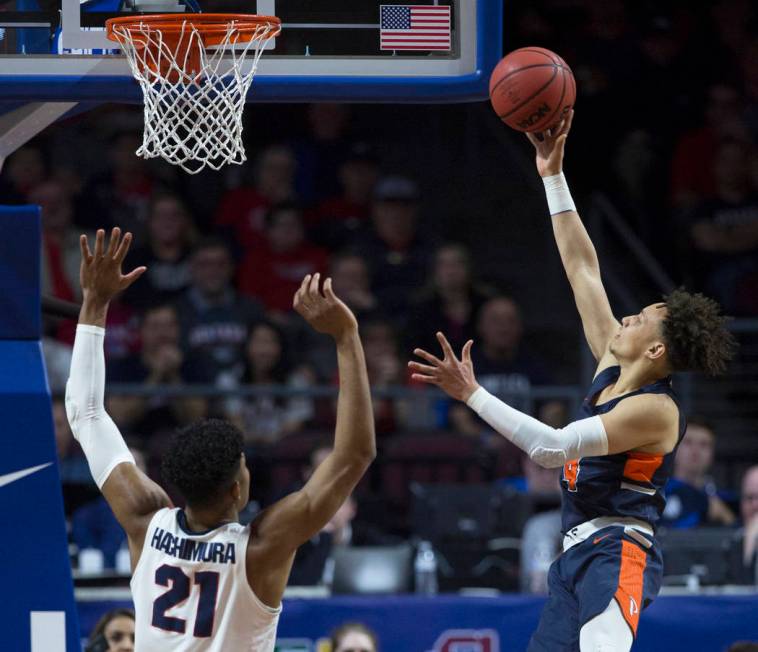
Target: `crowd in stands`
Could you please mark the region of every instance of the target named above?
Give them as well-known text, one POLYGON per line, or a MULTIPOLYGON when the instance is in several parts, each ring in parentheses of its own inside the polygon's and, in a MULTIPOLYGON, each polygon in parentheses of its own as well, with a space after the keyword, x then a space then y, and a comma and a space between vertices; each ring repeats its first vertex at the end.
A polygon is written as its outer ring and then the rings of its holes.
MULTIPOLYGON (((126 266, 147 265, 147 273, 110 308, 106 342, 109 412, 155 478, 168 432, 202 417, 220 416, 241 427, 253 462, 253 496, 262 506, 299 482, 333 424, 335 400, 306 390, 336 386, 336 361, 331 343, 312 331, 291 308, 293 294, 305 274, 317 272, 333 277, 335 291, 358 314, 372 389, 407 389, 401 397, 380 393, 374 400, 380 453, 401 460, 400 440, 418 427, 466 440, 444 463, 458 466, 447 480, 502 481, 523 492, 558 492, 558 474, 537 478, 527 462, 465 407, 434 398, 431 421, 423 416, 405 365, 414 347, 437 350, 435 331, 443 330, 456 350, 471 337, 477 379, 493 393, 509 396, 556 427, 572 418, 566 401, 525 402, 530 387, 555 383, 556 370, 524 341, 526 317, 514 296, 539 292, 542 280, 536 271, 529 287, 514 287, 503 279, 477 273, 478 251, 466 237, 453 239, 425 211, 428 174, 397 163, 403 145, 386 127, 393 115, 387 108, 324 104, 255 109, 272 127, 248 132, 249 164, 218 174, 187 177, 169 166, 135 157, 140 141, 140 111, 110 107, 63 122, 9 156, 0 175, 0 203, 39 203, 43 227, 42 292, 69 301, 79 300, 79 233, 118 225, 136 236, 126 266), (245 392, 250 388, 287 388, 290 392, 245 392), (195 386, 223 391, 212 393, 177 391, 195 386), (141 391, 117 390, 118 385, 140 386, 141 391)), ((578 196, 603 189, 674 278, 717 297, 732 315, 758 316, 758 67, 758 11, 750 1, 732 0, 703 4, 573 0, 540 0, 509 7, 505 41, 515 45, 540 44, 560 52, 573 68, 580 90, 568 172, 578 196)), ((709 478, 715 433, 705 422, 693 420, 678 458, 665 519, 674 528, 710 523, 745 528, 745 564, 753 558, 758 525, 758 466, 722 491, 709 478)), ((367 532, 365 541, 384 541, 409 534, 407 520, 386 518, 387 475, 379 464, 322 535, 328 546, 351 543, 367 532)), ((121 545, 98 504, 89 505, 73 490, 68 493, 73 540, 81 547, 101 547, 110 567, 121 545)), ((75 323, 47 320, 44 347, 51 389, 57 397, 64 393, 75 323)), ((71 486, 87 482, 87 467, 67 426, 62 401, 53 404, 63 480, 71 486)), ((545 560, 555 555, 559 534, 554 513, 547 512, 528 531, 545 560)), ((325 575, 323 541, 316 540, 304 555, 320 555, 318 563, 305 563, 301 571, 316 583, 325 575)), ((523 587, 544 591, 544 559, 533 559, 523 587)), ((422 124, 433 109, 421 106, 410 120, 422 124)), ((446 143, 426 143, 428 159, 446 143)))

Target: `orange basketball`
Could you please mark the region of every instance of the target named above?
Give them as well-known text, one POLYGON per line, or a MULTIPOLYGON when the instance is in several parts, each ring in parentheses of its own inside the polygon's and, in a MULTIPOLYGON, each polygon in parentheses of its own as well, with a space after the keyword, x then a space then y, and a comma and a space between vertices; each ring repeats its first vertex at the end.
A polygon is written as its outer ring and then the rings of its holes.
POLYGON ((489 89, 491 102, 500 119, 514 129, 524 132, 538 132, 550 128, 560 121, 573 106, 576 98, 576 84, 571 70, 562 58, 547 49, 536 47, 526 47, 511 52, 498 63, 491 76, 489 89))

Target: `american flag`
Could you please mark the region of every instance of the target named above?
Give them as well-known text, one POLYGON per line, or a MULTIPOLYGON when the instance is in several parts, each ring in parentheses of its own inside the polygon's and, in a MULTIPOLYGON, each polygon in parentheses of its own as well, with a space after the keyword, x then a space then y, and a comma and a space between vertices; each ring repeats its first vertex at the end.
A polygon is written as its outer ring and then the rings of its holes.
POLYGON ((380 50, 451 50, 451 9, 449 5, 380 5, 380 50))

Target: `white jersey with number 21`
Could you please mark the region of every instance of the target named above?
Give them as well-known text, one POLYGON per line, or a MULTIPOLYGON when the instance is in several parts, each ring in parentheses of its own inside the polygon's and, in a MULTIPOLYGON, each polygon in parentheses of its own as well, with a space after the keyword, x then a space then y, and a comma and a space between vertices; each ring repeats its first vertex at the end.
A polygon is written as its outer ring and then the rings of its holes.
POLYGON ((183 510, 164 508, 155 513, 148 527, 142 552, 131 581, 131 586, 136 614, 135 648, 137 652, 220 652, 224 651, 273 652, 281 606, 275 609, 264 605, 256 596, 248 583, 246 571, 246 553, 250 528, 232 522, 205 532, 193 533, 188 530, 183 510))

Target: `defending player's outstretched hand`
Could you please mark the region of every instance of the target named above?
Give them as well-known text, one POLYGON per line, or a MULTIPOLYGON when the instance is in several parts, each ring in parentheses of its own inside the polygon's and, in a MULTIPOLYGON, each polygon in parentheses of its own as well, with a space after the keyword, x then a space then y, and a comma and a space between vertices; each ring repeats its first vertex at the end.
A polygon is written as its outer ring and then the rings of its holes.
POLYGON ((552 128, 540 133, 526 133, 528 138, 535 148, 536 152, 536 162, 538 173, 543 177, 561 174, 562 168, 565 143, 572 124, 574 113, 573 108, 566 118, 552 128))
POLYGON ((475 378, 470 352, 474 340, 467 341, 463 347, 461 360, 458 360, 448 341, 442 333, 438 332, 436 336, 442 347, 445 359, 441 360, 422 349, 417 348, 413 351, 415 355, 425 360, 430 364, 423 364, 413 361, 408 363, 413 379, 438 386, 450 396, 464 402, 474 393, 479 386, 475 378))
POLYGON ((327 278, 323 284, 323 294, 319 287, 320 274, 316 273, 312 277, 310 274, 305 277, 293 300, 293 307, 316 331, 330 335, 337 340, 346 335, 357 333, 357 321, 351 310, 333 292, 331 278, 327 278))
POLYGON ((122 238, 120 229, 116 226, 112 231, 107 249, 105 245, 105 231, 101 229, 97 231, 95 241, 94 254, 90 250, 87 235, 80 235, 80 245, 82 257, 80 269, 80 281, 85 301, 89 300, 103 303, 107 303, 118 293, 129 287, 147 268, 143 266, 137 267, 126 275, 122 274, 121 267, 131 244, 132 234, 128 232, 122 238))

